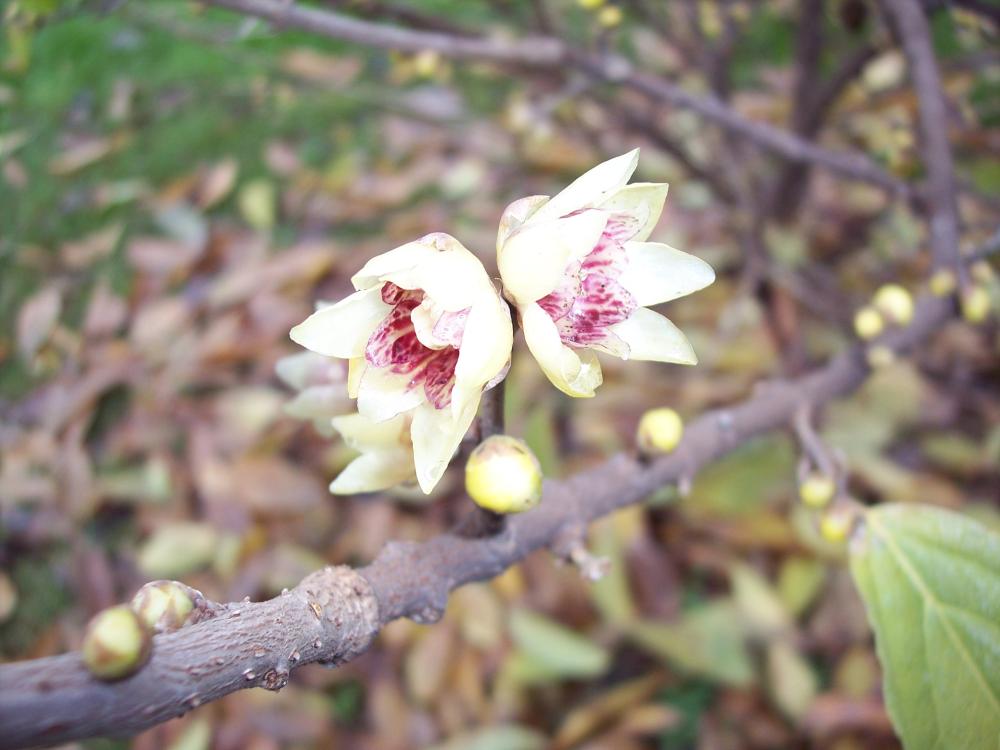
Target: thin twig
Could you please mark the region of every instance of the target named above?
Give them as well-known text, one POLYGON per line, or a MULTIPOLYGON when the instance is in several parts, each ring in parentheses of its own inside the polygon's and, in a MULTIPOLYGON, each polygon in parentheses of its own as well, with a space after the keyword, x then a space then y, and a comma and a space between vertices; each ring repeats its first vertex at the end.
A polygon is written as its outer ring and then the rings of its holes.
POLYGON ((622 85, 661 103, 688 109, 721 127, 793 162, 809 162, 848 178, 873 184, 900 196, 910 196, 912 187, 883 170, 864 154, 832 151, 768 123, 750 120, 715 97, 696 95, 661 77, 635 71, 626 59, 613 55, 594 55, 572 49, 557 39, 545 36, 506 40, 480 37, 472 38, 437 32, 412 30, 359 20, 340 14, 280 0, 205 0, 209 4, 266 19, 280 26, 303 29, 325 36, 380 48, 413 52, 431 50, 448 57, 477 60, 561 72, 573 67, 600 81, 622 85))
POLYGON ((929 25, 918 0, 883 0, 908 60, 911 78, 918 100, 924 158, 928 173, 928 183, 925 196, 930 208, 929 227, 931 252, 935 268, 949 268, 956 272, 961 284, 966 280, 966 271, 959 258, 959 218, 956 199, 957 194, 952 153, 948 138, 948 114, 940 77, 933 49, 929 25))

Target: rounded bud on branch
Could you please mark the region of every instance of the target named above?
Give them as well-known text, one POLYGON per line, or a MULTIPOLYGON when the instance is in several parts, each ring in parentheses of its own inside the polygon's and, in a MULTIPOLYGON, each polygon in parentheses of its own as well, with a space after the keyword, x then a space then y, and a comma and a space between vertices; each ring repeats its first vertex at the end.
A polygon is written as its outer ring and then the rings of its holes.
POLYGON ((859 309, 854 316, 854 326, 856 334, 862 339, 868 340, 877 337, 884 329, 885 322, 880 312, 872 306, 866 306, 859 309))
POLYGON ((804 504, 812 508, 822 508, 829 504, 836 494, 836 484, 830 476, 817 472, 810 472, 801 482, 799 486, 799 497, 804 504))
POLYGON ((991 303, 989 292, 984 286, 977 284, 965 290, 961 297, 961 308, 962 314, 966 321, 973 324, 978 324, 984 322, 990 313, 991 303))
POLYGON ((484 440, 471 454, 466 465, 465 482, 467 492, 476 504, 488 510, 503 514, 523 512, 537 505, 541 498, 542 474, 540 464, 528 446, 522 441, 506 435, 495 435, 484 440))
POLYGON ((879 288, 873 298, 873 306, 889 320, 899 325, 905 326, 911 322, 914 312, 914 304, 912 296, 905 288, 897 284, 886 284, 879 288))
POLYGON ((640 450, 646 453, 668 453, 674 450, 682 438, 684 427, 682 419, 677 412, 672 409, 664 407, 647 411, 640 420, 637 432, 637 442, 640 450))
POLYGON ((82 658, 89 672, 101 680, 113 680, 126 677, 137 671, 149 658, 152 645, 152 633, 128 605, 119 605, 100 612, 92 618, 87 627, 82 646, 82 658))
POLYGON ((160 580, 147 583, 133 597, 131 607, 147 627, 157 633, 177 630, 183 626, 195 606, 189 588, 180 582, 169 580, 160 580))

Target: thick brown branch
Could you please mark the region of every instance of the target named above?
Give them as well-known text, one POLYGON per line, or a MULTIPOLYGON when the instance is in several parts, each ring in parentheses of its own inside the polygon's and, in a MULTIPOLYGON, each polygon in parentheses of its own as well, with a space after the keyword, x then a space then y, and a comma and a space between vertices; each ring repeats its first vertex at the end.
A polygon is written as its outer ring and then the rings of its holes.
POLYGON ((890 14, 908 61, 911 79, 918 98, 923 151, 928 175, 926 199, 930 209, 929 227, 931 251, 935 267, 953 268, 963 279, 964 269, 959 260, 959 219, 956 198, 957 192, 951 148, 948 138, 948 121, 947 106, 935 57, 928 22, 920 3, 916 0, 885 0, 885 5, 890 14))
MULTIPOLYGON (((295 666, 312 662, 342 663, 361 653, 381 626, 402 616, 429 623, 441 616, 450 591, 465 583, 492 578, 537 549, 552 546, 565 532, 641 499, 668 483, 690 479, 699 469, 765 431, 785 426, 803 405, 817 407, 860 386, 870 372, 861 346, 853 346, 816 372, 798 379, 770 384, 739 406, 709 412, 691 423, 675 453, 648 464, 624 453, 565 481, 547 481, 541 506, 509 520, 502 534, 474 539, 447 533, 424 542, 390 542, 370 565, 355 572, 343 567, 318 570, 289 593, 266 602, 224 604, 221 616, 155 638, 151 661, 133 677, 109 684, 92 678, 76 653, 0 666, 0 749, 59 743, 86 737, 131 734, 239 689, 256 686, 280 689, 295 666)), ((884 336, 880 342, 901 353, 926 339, 955 312, 951 300, 921 298, 912 325, 884 336)), ((974 252, 973 258, 1000 249, 1000 232, 985 246, 974 252)))
POLYGON ((479 60, 562 72, 573 67, 600 81, 629 87, 656 101, 690 110, 730 132, 793 162, 808 162, 849 178, 873 184, 900 195, 910 195, 911 187, 884 171, 865 155, 829 150, 793 133, 766 123, 748 119, 716 97, 696 95, 663 78, 635 71, 626 59, 616 56, 598 56, 577 52, 557 39, 545 36, 516 40, 464 37, 442 33, 407 29, 370 22, 281 0, 205 0, 210 4, 269 20, 277 25, 297 28, 374 47, 412 52, 431 50, 448 57, 479 60))

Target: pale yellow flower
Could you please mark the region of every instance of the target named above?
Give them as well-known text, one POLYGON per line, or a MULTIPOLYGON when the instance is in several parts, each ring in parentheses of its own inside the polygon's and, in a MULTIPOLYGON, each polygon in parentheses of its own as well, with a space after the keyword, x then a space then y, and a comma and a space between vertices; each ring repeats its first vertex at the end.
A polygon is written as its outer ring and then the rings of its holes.
POLYGON ((349 360, 348 394, 357 400, 359 414, 376 423, 407 415, 417 479, 425 494, 435 487, 476 414, 483 390, 503 378, 509 363, 512 341, 510 313, 478 259, 451 236, 437 232, 373 258, 351 280, 357 291, 334 305, 319 310, 291 331, 291 339, 317 353, 349 360))
POLYGON ((703 260, 660 243, 646 242, 662 212, 668 186, 662 183, 626 184, 637 166, 638 149, 595 166, 554 197, 532 196, 514 202, 504 211, 497 240, 498 263, 506 296, 516 305, 528 347, 552 383, 570 396, 591 397, 603 379, 595 351, 624 358, 695 365, 697 359, 688 340, 670 320, 646 307, 687 295, 712 283, 715 271, 703 260))

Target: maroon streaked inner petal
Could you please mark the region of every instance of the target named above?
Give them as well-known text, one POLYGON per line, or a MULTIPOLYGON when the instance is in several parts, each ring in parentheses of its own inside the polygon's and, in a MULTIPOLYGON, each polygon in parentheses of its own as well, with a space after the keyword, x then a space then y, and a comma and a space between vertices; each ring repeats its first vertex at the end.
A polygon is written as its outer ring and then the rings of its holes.
POLYGON ((419 290, 405 290, 392 283, 386 283, 381 290, 382 300, 394 307, 372 334, 365 349, 365 359, 371 366, 388 369, 393 373, 410 375, 407 389, 423 386, 427 400, 440 410, 450 404, 452 387, 468 310, 442 314, 434 329, 434 333, 449 344, 441 349, 431 349, 419 341, 411 317, 412 312, 422 303, 425 294, 419 290))
POLYGON ((538 300, 538 304, 554 321, 564 344, 575 347, 604 346, 618 351, 623 344, 609 331, 609 327, 628 319, 638 306, 634 297, 617 281, 628 261, 623 243, 638 231, 638 226, 626 213, 613 213, 598 243, 580 262, 571 264, 557 288, 552 293, 538 300))

